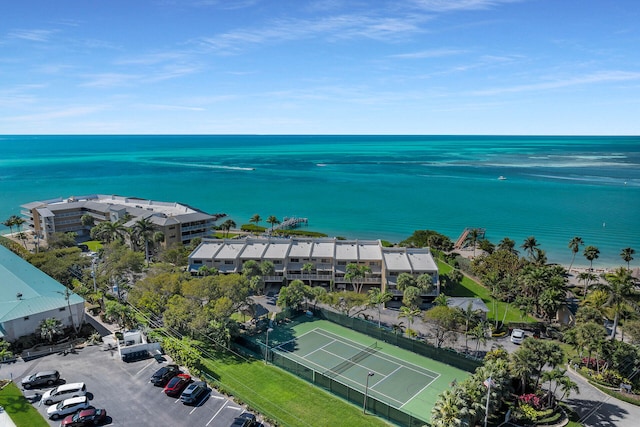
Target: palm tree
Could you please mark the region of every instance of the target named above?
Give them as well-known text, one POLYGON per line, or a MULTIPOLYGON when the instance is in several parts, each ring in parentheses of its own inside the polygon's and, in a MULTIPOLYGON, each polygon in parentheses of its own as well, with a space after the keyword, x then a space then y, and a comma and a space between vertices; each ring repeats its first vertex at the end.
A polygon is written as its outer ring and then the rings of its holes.
POLYGON ((455 390, 448 389, 443 392, 435 403, 431 412, 431 427, 460 427, 462 424, 462 418, 461 413, 464 402, 459 393, 455 390))
POLYGON ((126 229, 121 221, 115 222, 105 221, 92 228, 90 233, 92 238, 100 240, 106 243, 110 243, 116 240, 124 240, 124 236, 128 233, 126 229))
POLYGON ((231 219, 227 219, 222 225, 221 223, 221 227, 225 232, 226 230, 226 237, 228 237, 230 229, 234 228, 237 226, 235 222, 231 219))
POLYGON ((469 302, 466 309, 459 309, 460 314, 461 318, 465 320, 465 352, 468 348, 468 341, 469 329, 471 325, 476 322, 479 318, 477 313, 473 309, 473 303, 469 302))
POLYGON ((302 272, 307 274, 308 275, 309 285, 310 287, 312 285, 311 280, 311 276, 310 278, 311 273, 315 267, 313 263, 305 263, 302 268, 301 270, 302 272))
POLYGON ((473 247, 473 255, 475 258, 477 243, 480 233, 480 232, 477 228, 473 228, 469 233, 468 238, 470 240, 473 247))
POLYGON ((266 221, 267 223, 271 224, 271 230, 273 233, 274 225, 276 224, 280 224, 280 220, 279 220, 274 216, 272 215, 268 217, 266 221))
POLYGON ((616 331, 622 306, 627 302, 632 293, 633 287, 633 280, 628 270, 623 267, 620 267, 613 273, 605 275, 605 284, 600 285, 600 289, 604 290, 608 295, 608 300, 604 305, 612 308, 614 312, 614 322, 612 328, 611 339, 615 339, 616 331))
POLYGON ((346 267, 346 272, 344 278, 351 283, 353 287, 355 292, 361 293, 364 282, 366 275, 371 273, 371 268, 367 265, 361 265, 354 263, 349 263, 346 267))
POLYGON ((422 290, 423 292, 428 293, 432 291, 434 287, 433 279, 431 275, 427 273, 426 273, 419 275, 416 280, 416 286, 422 290))
POLYGON ((579 273, 577 278, 579 282, 583 281, 584 285, 584 289, 583 294, 586 295, 587 291, 588 288, 592 280, 598 279, 597 278, 593 273, 589 272, 582 272, 580 273, 579 273))
POLYGON ((3 225, 10 228, 10 232, 12 236, 13 234, 13 227, 15 224, 15 220, 16 216, 14 215, 12 216, 11 216, 6 220, 3 223, 3 225))
POLYGON ((534 254, 535 250, 539 245, 539 244, 534 236, 530 236, 526 238, 524 242, 521 246, 528 254, 530 260, 534 260, 534 254))
POLYGON ((387 291, 383 292, 378 288, 373 288, 368 291, 369 297, 369 304, 376 307, 378 314, 378 327, 381 328, 381 307, 383 307, 386 302, 390 301, 394 297, 391 293, 387 291))
POLYGON ((72 325, 73 328, 76 333, 76 335, 79 331, 80 324, 77 328, 76 326, 70 304, 70 298, 72 293, 70 289, 69 288, 65 286, 64 291, 65 292, 59 291, 55 291, 58 293, 64 296, 70 314, 72 325))
POLYGON ((630 247, 629 247, 622 249, 622 250, 620 254, 621 258, 627 263, 627 268, 629 271, 630 267, 630 262, 634 259, 633 256, 635 254, 635 250, 630 247))
POLYGON ((13 353, 9 349, 10 344, 4 340, 0 340, 0 362, 13 358, 13 353))
POLYGON ((13 226, 21 226, 25 221, 25 220, 16 215, 11 215, 3 224, 10 227, 10 231, 12 235, 13 233, 13 226))
POLYGON ((400 322, 392 324, 391 327, 392 327, 392 331, 397 335, 398 333, 402 334, 404 329, 404 325, 403 322, 400 321, 400 322))
POLYGON ((140 220, 136 221, 132 229, 133 235, 137 240, 142 239, 144 243, 145 251, 145 258, 147 266, 148 268, 149 264, 149 243, 155 231, 155 226, 149 218, 141 218, 140 220))
POLYGON ((257 225, 263 220, 259 214, 255 214, 250 218, 249 222, 251 223, 255 223, 257 225))
POLYGON ((570 241, 568 245, 572 252, 573 256, 572 255, 572 260, 569 267, 569 271, 570 271, 575 260, 576 254, 580 251, 580 247, 584 245, 583 239, 581 237, 575 236, 570 241))
POLYGON ((583 254, 585 257, 590 263, 590 271, 593 271, 592 265, 594 260, 598 258, 599 258, 599 254, 600 252, 599 250, 596 246, 590 245, 586 247, 585 248, 583 254))
POLYGON ((420 309, 408 307, 403 305, 400 309, 400 313, 398 314, 398 318, 406 318, 408 323, 408 330, 411 330, 411 326, 415 317, 420 315, 421 312, 420 309))
POLYGON ((39 326, 38 331, 43 339, 47 339, 51 344, 56 335, 63 335, 64 332, 62 323, 59 319, 55 318, 47 318, 42 320, 39 326))
POLYGON ((15 217, 13 221, 18 230, 18 237, 22 242, 26 250, 27 248, 26 241, 26 237, 25 233, 22 232, 22 226, 26 221, 26 220, 20 217, 16 216, 13 217, 15 217))
POLYGON ((481 321, 471 330, 470 334, 476 341, 475 355, 477 358, 480 344, 483 344, 487 342, 486 331, 488 326, 488 322, 481 321))
POLYGON ((515 246, 516 242, 508 237, 504 237, 498 244, 497 250, 503 250, 512 253, 517 254, 518 252, 519 251, 515 250, 515 246))

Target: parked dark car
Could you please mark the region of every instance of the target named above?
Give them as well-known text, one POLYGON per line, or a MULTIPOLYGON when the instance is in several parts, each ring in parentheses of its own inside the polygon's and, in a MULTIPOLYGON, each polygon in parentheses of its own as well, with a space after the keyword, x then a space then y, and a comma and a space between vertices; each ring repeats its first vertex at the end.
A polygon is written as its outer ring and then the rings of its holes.
POLYGON ((255 415, 251 413, 246 412, 239 415, 241 416, 236 417, 231 425, 231 427, 252 427, 256 425, 256 419, 255 415))
POLYGON ((151 377, 150 382, 156 386, 164 386, 168 383, 170 379, 181 373, 180 369, 179 369, 178 365, 168 365, 161 368, 154 373, 151 377))
POLYGON ((33 387, 37 387, 45 385, 50 386, 58 382, 60 378, 59 372, 55 370, 50 371, 44 371, 38 372, 22 379, 21 382, 23 388, 28 389, 33 387))
POLYGON ((206 383, 202 381, 198 381, 191 384, 183 391, 180 398, 183 404, 194 405, 202 400, 210 391, 206 383))
POLYGON ((167 384, 164 389, 165 394, 169 396, 179 396, 185 388, 191 381, 191 376, 187 374, 182 373, 173 377, 167 384))
POLYGON ((60 425, 62 427, 81 427, 101 424, 106 421, 106 410, 104 409, 89 408, 72 415, 70 415, 63 419, 60 425))

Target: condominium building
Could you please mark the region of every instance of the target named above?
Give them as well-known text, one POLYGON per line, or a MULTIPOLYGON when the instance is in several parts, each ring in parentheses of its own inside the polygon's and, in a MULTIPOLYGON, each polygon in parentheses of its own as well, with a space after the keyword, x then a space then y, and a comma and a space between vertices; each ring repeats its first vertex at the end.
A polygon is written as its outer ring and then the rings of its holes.
POLYGON ((315 286, 332 287, 336 289, 352 289, 351 283, 345 277, 347 264, 367 265, 371 271, 363 280, 363 293, 374 287, 391 292, 397 300, 403 293, 397 289, 397 278, 402 273, 408 273, 415 277, 425 274, 431 275, 434 286, 433 290, 422 295, 424 302, 432 299, 439 294, 439 279, 437 266, 428 248, 384 247, 380 240, 340 240, 333 238, 304 238, 248 237, 243 239, 204 239, 189 256, 189 270, 195 274, 201 267, 216 268, 221 274, 241 273, 244 263, 251 260, 258 262, 269 261, 275 266, 274 275, 262 278, 267 285, 283 285, 297 278, 315 286), (312 264, 311 271, 302 270, 305 264, 312 264))
POLYGON ((120 196, 95 194, 86 196, 63 198, 31 202, 21 206, 22 210, 21 214, 26 221, 25 225, 39 238, 46 240, 55 232, 76 232, 80 240, 88 238, 90 230, 93 226, 83 224, 82 217, 88 215, 92 217, 94 225, 105 221, 115 222, 125 220, 124 227, 131 227, 140 219, 146 218, 166 237, 163 246, 168 247, 175 243, 188 244, 194 237, 209 237, 217 219, 222 215, 212 215, 183 204, 120 196))

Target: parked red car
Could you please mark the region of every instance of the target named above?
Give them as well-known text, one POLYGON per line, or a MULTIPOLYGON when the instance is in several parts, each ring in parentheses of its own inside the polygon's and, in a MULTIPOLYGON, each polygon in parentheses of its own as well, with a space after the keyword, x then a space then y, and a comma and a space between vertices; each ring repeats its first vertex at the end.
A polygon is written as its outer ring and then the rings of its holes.
POLYGON ((63 419, 60 425, 62 427, 76 427, 91 426, 100 424, 106 421, 106 410, 104 409, 89 408, 76 413, 77 414, 70 415, 63 419))
POLYGON ((191 376, 187 374, 181 373, 171 379, 167 384, 164 389, 165 394, 169 396, 179 396, 186 387, 191 381, 191 376))

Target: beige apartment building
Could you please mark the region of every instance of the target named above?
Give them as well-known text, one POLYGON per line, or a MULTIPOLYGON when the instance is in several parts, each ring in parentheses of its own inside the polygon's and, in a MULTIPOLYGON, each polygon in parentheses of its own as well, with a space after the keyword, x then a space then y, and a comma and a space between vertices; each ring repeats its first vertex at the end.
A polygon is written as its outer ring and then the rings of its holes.
POLYGON ((396 288, 397 277, 402 273, 408 273, 416 277, 428 273, 432 278, 434 285, 433 291, 423 294, 423 302, 432 301, 439 293, 439 279, 437 266, 428 248, 384 247, 380 240, 340 240, 333 238, 303 238, 249 237, 242 239, 204 239, 201 243, 189 256, 189 270, 195 274, 202 267, 215 268, 222 274, 241 273, 244 262, 251 260, 258 262, 271 261, 275 268, 274 276, 263 278, 267 286, 280 286, 296 279, 302 280, 315 286, 333 287, 338 290, 343 289, 352 290, 351 284, 345 277, 347 265, 351 263, 366 265, 372 270, 364 279, 363 293, 374 287, 392 293, 396 299, 402 298, 402 292, 396 288), (312 272, 302 271, 305 264, 313 264, 312 272))
POLYGON ((112 195, 97 194, 77 197, 59 198, 43 201, 35 201, 22 205, 21 215, 26 221, 25 225, 40 239, 46 240, 55 232, 76 232, 80 241, 88 239, 92 226, 84 225, 81 220, 84 215, 90 215, 96 224, 106 221, 115 222, 126 219, 125 227, 130 227, 143 218, 148 218, 165 237, 164 248, 176 243, 187 244, 194 238, 210 236, 216 221, 221 216, 212 215, 183 204, 112 195))

